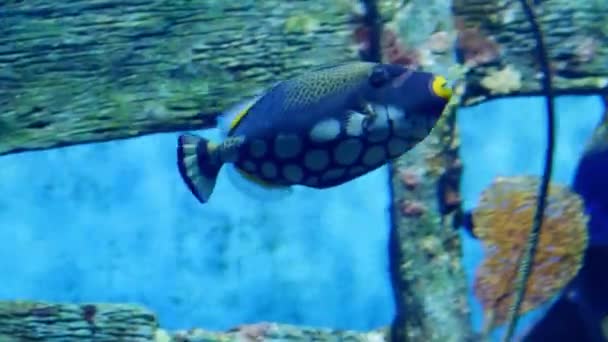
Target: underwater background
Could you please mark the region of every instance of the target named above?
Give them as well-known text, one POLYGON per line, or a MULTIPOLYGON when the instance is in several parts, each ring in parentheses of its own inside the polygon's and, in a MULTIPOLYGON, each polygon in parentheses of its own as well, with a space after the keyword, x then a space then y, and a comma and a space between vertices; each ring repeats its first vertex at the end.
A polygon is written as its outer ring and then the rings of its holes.
MULTIPOLYGON (((1 299, 26 298, 59 301, 98 301, 143 303, 156 311, 162 325, 171 328, 203 327, 211 329, 226 329, 245 322, 268 321, 345 329, 366 330, 389 324, 394 313, 388 273, 388 170, 384 167, 350 183, 327 190, 298 188, 288 197, 267 201, 235 189, 227 177, 220 177, 213 201, 202 207, 183 185, 175 166, 175 134, 161 134, 120 141, 0 157, 1 191, 5 195, 0 202, 1 238, 6 244, 0 251, 0 267, 7 275, 0 290, 1 299)), ((541 175, 545 139, 540 133, 546 123, 542 98, 529 98, 497 100, 459 111, 458 122, 461 132, 461 155, 465 165, 476 165, 463 173, 462 188, 465 207, 474 207, 482 190, 498 175, 541 175)), ((598 97, 571 96, 558 98, 558 136, 554 181, 569 185, 581 153, 601 117, 603 105, 598 97)), ((478 243, 463 233, 466 269, 470 274, 482 257, 478 243)), ((480 314, 478 309, 473 311, 473 321, 479 328, 480 314)), ((200 131, 207 137, 218 136, 215 130, 200 131)))
POLYGON ((554 341, 601 342, 608 339, 608 279, 603 269, 608 256, 608 181, 604 180, 608 163, 608 1, 531 1, 532 18, 526 18, 520 1, 430 0, 243 1, 239 2, 204 1, 78 0, 68 3, 8 0, 0 2, 0 309, 0 342, 96 340, 100 341, 165 342, 345 340, 356 342, 500 341, 505 334, 506 315, 516 291, 515 270, 532 224, 533 206, 547 151, 547 90, 541 82, 547 75, 534 26, 539 23, 549 52, 546 57, 556 93, 556 144, 550 194, 540 240, 514 341, 554 341), (453 89, 452 101, 432 133, 413 149, 375 171, 338 186, 322 190, 296 186, 288 195, 248 190, 223 168, 210 202, 201 205, 185 185, 175 161, 179 135, 192 132, 216 142, 224 138, 216 116, 278 82, 321 66, 361 60, 379 61, 446 76, 453 89))

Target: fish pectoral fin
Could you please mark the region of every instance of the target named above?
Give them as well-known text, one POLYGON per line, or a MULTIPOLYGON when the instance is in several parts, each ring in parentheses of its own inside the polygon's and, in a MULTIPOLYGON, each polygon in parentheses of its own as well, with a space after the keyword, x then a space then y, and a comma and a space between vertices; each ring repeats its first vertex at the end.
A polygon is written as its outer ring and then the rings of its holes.
POLYGON ((372 105, 369 103, 365 103, 362 107, 362 111, 361 113, 370 117, 372 117, 372 118, 377 116, 377 114, 374 110, 372 105))
POLYGON ((363 113, 356 111, 351 110, 347 112, 345 123, 345 129, 347 134, 351 136, 362 136, 369 126, 370 122, 372 121, 372 117, 363 113))

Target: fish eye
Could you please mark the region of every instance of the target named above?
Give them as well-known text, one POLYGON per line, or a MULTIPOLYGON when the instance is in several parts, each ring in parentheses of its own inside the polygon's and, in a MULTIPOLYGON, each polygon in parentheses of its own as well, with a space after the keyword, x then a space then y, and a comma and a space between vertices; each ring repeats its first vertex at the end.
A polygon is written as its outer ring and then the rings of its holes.
POLYGON ((371 85, 375 88, 377 88, 381 87, 387 83, 390 79, 390 76, 388 72, 385 68, 380 65, 374 67, 370 76, 369 77, 369 81, 371 85))
POLYGON ((437 96, 447 101, 449 101, 452 95, 452 91, 449 86, 448 87, 447 81, 444 77, 440 76, 435 76, 432 81, 431 88, 432 92, 437 96))

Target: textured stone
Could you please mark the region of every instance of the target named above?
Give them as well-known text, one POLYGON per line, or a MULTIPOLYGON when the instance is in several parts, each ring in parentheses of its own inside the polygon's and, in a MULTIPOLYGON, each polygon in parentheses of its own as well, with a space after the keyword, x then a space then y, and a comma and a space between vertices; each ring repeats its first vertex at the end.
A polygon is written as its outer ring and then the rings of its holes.
POLYGON ((0 340, 4 342, 33 341, 46 341, 51 342, 92 340, 102 342, 124 341, 135 342, 184 342, 241 341, 293 341, 314 340, 327 341, 334 340, 356 342, 380 342, 385 340, 386 331, 380 330, 365 332, 299 327, 270 323, 259 323, 239 326, 224 332, 215 332, 198 329, 192 329, 185 331, 169 331, 159 328, 154 314, 143 307, 126 304, 70 304, 39 302, 11 301, 0 301, 0 340))
MULTIPOLYGON (((395 341, 467 341, 471 336, 468 304, 466 294, 467 285, 462 263, 461 244, 458 233, 451 226, 453 215, 458 214, 459 200, 450 211, 444 209, 442 179, 453 174, 459 175, 458 140, 455 122, 456 97, 430 136, 392 164, 392 223, 390 241, 391 272, 396 301, 397 312, 392 331, 395 341), (411 175, 414 169, 416 177, 411 175)), ((458 198, 459 189, 451 189, 458 198)))
POLYGON ((77 341, 94 339, 96 341, 131 341, 136 342, 153 341, 157 327, 157 322, 154 314, 146 309, 138 306, 123 304, 65 304, 38 302, 14 301, 0 301, 0 340, 4 342, 31 341, 77 341))
POLYGON ((128 137, 151 133, 207 127, 214 124, 214 116, 219 112, 279 80, 299 73, 313 66, 352 60, 356 57, 349 47, 349 16, 353 6, 347 1, 292 1, 288 3, 272 1, 243 1, 236 3, 221 1, 143 1, 79 0, 60 4, 46 0, 21 1, 7 0, 0 9, 0 154, 128 137))
MULTIPOLYGON (((468 36, 468 43, 464 44, 462 53, 471 57, 464 63, 471 63, 474 67, 467 75, 467 88, 463 100, 463 105, 470 105, 496 97, 539 94, 541 89, 540 72, 537 61, 536 43, 527 20, 518 1, 499 0, 453 0, 453 9, 459 32, 468 36), (521 80, 505 88, 504 83, 512 81, 514 75, 521 80), (505 69, 512 73, 504 73, 505 69), (494 82, 488 80, 493 77, 494 82)), ((608 88, 608 7, 603 0, 579 1, 557 0, 536 1, 534 9, 541 27, 554 75, 553 81, 556 92, 562 94, 597 93, 608 88)))

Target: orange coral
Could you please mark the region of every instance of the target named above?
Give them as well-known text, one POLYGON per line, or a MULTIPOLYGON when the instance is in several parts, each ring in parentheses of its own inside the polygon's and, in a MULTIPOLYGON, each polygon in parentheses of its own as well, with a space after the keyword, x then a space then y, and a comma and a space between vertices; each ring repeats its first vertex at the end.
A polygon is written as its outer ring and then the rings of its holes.
MULTIPOLYGON (((481 302, 486 313, 492 315, 492 324, 502 324, 506 319, 509 306, 513 303, 514 285, 518 264, 528 238, 536 208, 537 191, 539 181, 534 177, 524 177, 499 178, 488 188, 482 194, 479 206, 473 211, 474 233, 485 245, 487 256, 482 265, 477 271, 475 283, 475 293, 481 302)), ((588 218, 584 215, 582 202, 579 196, 564 187, 553 184, 550 188, 541 233, 532 271, 521 311, 523 313, 532 310, 553 297, 576 275, 581 266, 588 240, 586 227, 588 218)))

